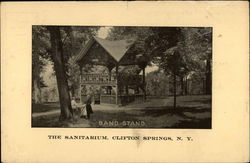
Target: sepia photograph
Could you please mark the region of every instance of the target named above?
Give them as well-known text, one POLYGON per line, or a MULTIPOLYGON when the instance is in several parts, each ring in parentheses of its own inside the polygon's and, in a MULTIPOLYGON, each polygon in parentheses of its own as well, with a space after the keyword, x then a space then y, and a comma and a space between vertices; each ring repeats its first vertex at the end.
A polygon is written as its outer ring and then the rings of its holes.
POLYGON ((169 128, 212 129, 211 89, 212 83, 212 27, 162 27, 140 26, 32 26, 32 127, 70 127, 75 128, 79 127, 86 128, 169 128))

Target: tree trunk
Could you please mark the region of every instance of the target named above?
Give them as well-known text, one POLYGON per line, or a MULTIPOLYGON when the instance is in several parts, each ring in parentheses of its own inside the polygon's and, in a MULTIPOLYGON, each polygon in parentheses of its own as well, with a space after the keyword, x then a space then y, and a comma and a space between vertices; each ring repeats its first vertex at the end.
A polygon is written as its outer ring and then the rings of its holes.
POLYGON ((185 80, 185 95, 188 95, 188 79, 186 75, 185 80))
POLYGON ((173 81, 173 85, 174 91, 173 89, 174 97, 174 101, 173 108, 176 109, 176 74, 174 73, 173 81))
MULTIPOLYGON (((112 76, 112 72, 113 66, 107 66, 108 68, 108 78, 109 82, 111 82, 112 76)), ((110 95, 111 95, 112 91, 112 86, 107 86, 107 94, 110 95)))
POLYGON ((33 90, 32 94, 34 103, 40 103, 42 102, 41 98, 41 94, 40 81, 41 83, 40 74, 40 67, 41 67, 40 65, 39 58, 38 54, 35 54, 33 57, 34 61, 36 61, 32 66, 32 92, 33 90))
POLYGON ((182 95, 186 94, 184 92, 184 77, 181 77, 181 95, 182 95))
POLYGON ((71 89, 71 93, 72 97, 76 97, 75 91, 76 89, 74 85, 72 85, 71 89))
POLYGON ((206 94, 206 88, 205 90, 206 86, 205 88, 206 81, 203 77, 202 80, 202 87, 203 85, 202 89, 203 87, 202 94, 206 94))
POLYGON ((72 118, 72 109, 70 100, 69 89, 66 75, 65 62, 63 56, 62 42, 61 39, 60 31, 59 27, 48 27, 49 33, 50 31, 51 42, 52 56, 54 64, 55 73, 56 73, 57 84, 58 88, 60 105, 61 111, 60 120, 63 121, 72 118))
POLYGON ((206 90, 206 94, 211 94, 211 63, 210 59, 207 59, 206 62, 206 87, 205 85, 206 90))
POLYGON ((32 96, 33 94, 33 100, 35 104, 41 103, 41 91, 39 85, 39 80, 35 79, 33 79, 33 91, 32 96))

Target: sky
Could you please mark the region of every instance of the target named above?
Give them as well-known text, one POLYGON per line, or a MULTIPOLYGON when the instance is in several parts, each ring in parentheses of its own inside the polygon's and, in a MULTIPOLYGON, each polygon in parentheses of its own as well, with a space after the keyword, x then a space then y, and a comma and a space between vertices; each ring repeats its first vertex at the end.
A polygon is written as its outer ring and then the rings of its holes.
POLYGON ((97 38, 98 37, 105 39, 106 38, 111 27, 101 27, 98 32, 97 34, 97 38))

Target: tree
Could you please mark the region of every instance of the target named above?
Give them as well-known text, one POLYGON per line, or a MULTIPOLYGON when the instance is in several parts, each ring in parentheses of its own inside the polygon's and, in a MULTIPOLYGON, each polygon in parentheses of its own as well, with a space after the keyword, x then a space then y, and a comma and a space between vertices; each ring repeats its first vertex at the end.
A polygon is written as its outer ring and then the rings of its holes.
POLYGON ((55 70, 57 82, 58 89, 59 95, 60 105, 61 111, 60 120, 66 120, 72 118, 72 107, 71 107, 69 91, 67 79, 66 75, 65 60, 63 54, 62 40, 61 39, 60 28, 56 26, 48 26, 47 28, 50 33, 51 49, 52 56, 55 70))
MULTIPOLYGON (((212 32, 211 28, 199 27, 195 28, 185 27, 183 28, 175 28, 161 29, 157 28, 153 29, 154 34, 152 38, 153 38, 151 42, 155 42, 155 52, 154 56, 156 63, 162 67, 167 73, 172 74, 174 78, 178 77, 180 79, 182 87, 182 92, 187 91, 187 76, 194 73, 196 78, 199 74, 200 81, 203 81, 204 76, 206 79, 206 93, 209 94, 211 93, 211 69, 212 39, 212 32), (206 66, 203 65, 206 60, 206 66), (176 52, 170 52, 174 50, 176 52), (165 46, 167 49, 166 51, 165 46), (186 83, 186 85, 183 84, 186 83)), ((176 81, 172 83, 176 86, 176 81)))
POLYGON ((164 70, 166 74, 172 75, 173 79, 173 87, 174 91, 173 92, 174 100, 173 107, 175 110, 176 106, 176 94, 177 80, 177 76, 181 76, 184 72, 188 71, 183 57, 184 55, 180 52, 179 48, 180 44, 179 43, 181 36, 181 28, 175 27, 152 27, 152 33, 150 37, 149 35, 147 42, 148 46, 150 49, 148 50, 151 55, 152 61, 159 66, 159 68, 164 70))
MULTIPOLYGON (((73 65, 69 63, 70 58, 75 55, 79 51, 83 44, 85 44, 92 34, 94 35, 99 28, 100 27, 80 27, 62 26, 58 27, 54 26, 33 26, 32 35, 33 36, 32 41, 32 63, 33 67, 32 72, 32 83, 37 83, 38 79, 41 83, 42 80, 40 76, 41 71, 45 65, 43 60, 49 60, 53 62, 58 89, 60 104, 61 111, 60 120, 66 120, 71 118, 72 111, 70 102, 69 89, 68 81, 69 81, 73 78, 79 77, 75 71, 69 71, 73 65)), ((36 95, 33 91, 32 95, 36 95)), ((74 80, 73 80, 73 82, 79 82, 74 80)), ((34 85, 33 88, 37 88, 34 85)))
POLYGON ((40 26, 34 26, 32 32, 32 102, 37 103, 41 103, 41 88, 46 87, 42 78, 40 75, 43 72, 43 68, 46 64, 45 60, 43 58, 49 57, 45 54, 47 54, 47 50, 49 47, 49 37, 47 31, 46 33, 46 29, 40 26))
POLYGON ((211 94, 211 78, 212 74, 211 70, 212 50, 212 28, 206 27, 192 28, 184 27, 186 28, 182 28, 181 33, 182 31, 182 41, 181 39, 182 45, 182 49, 181 47, 182 52, 186 54, 187 58, 186 58, 190 70, 196 73, 199 77, 201 79, 205 78, 205 93, 207 94, 211 94))

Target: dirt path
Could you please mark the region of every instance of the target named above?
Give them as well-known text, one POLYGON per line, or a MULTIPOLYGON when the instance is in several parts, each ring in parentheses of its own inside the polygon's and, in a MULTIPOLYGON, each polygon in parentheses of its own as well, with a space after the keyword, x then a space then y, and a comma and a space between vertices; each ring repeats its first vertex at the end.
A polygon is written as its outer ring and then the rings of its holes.
POLYGON ((52 110, 52 111, 37 113, 32 113, 32 118, 34 118, 42 116, 47 116, 56 114, 60 114, 60 110, 52 110))

